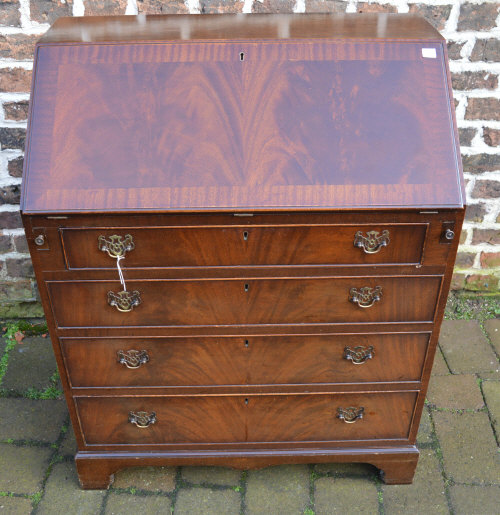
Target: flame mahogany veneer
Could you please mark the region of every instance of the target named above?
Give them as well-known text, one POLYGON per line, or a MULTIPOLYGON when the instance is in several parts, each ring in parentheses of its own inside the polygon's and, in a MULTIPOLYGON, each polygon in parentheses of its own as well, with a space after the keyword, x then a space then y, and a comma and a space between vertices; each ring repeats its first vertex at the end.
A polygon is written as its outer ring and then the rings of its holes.
POLYGON ((421 18, 407 15, 227 15, 60 18, 37 44, 22 194, 22 216, 78 447, 76 463, 82 488, 107 488, 115 472, 129 466, 170 465, 217 465, 245 468, 291 463, 368 462, 380 468, 386 483, 411 483, 418 458, 415 443, 464 216, 464 191, 444 38, 421 18), (119 281, 118 260, 125 284, 119 281))

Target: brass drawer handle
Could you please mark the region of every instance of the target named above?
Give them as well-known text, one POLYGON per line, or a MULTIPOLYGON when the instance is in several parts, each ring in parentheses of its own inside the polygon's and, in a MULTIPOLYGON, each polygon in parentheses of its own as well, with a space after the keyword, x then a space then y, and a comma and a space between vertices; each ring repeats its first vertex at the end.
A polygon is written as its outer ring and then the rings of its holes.
POLYGON ((368 308, 372 306, 376 302, 381 300, 382 294, 382 286, 376 286, 375 288, 365 287, 359 289, 355 288, 351 288, 349 294, 349 301, 354 303, 363 308, 368 308))
POLYGON ((385 230, 379 235, 379 231, 368 231, 364 237, 361 231, 359 231, 355 234, 354 245, 356 247, 363 248, 364 252, 369 254, 373 254, 379 252, 381 248, 388 245, 390 241, 389 234, 389 230, 385 230))
POLYGON ((117 353, 118 359, 118 363, 125 365, 128 369, 136 369, 140 367, 140 366, 149 362, 149 356, 146 350, 136 350, 132 349, 128 351, 119 350, 117 353))
POLYGON ((136 290, 131 292, 127 291, 121 291, 116 293, 111 291, 109 291, 107 295, 108 299, 108 305, 116 307, 117 311, 124 312, 129 312, 135 307, 141 304, 141 300, 140 293, 136 290))
POLYGON ((107 252, 110 257, 114 258, 123 257, 129 251, 133 250, 136 247, 133 241, 133 237, 129 234, 128 234, 123 237, 119 235, 112 235, 107 238, 102 235, 99 236, 98 241, 98 248, 102 251, 107 252))
POLYGON ((360 407, 358 408, 354 407, 350 407, 346 408, 339 407, 337 410, 337 418, 344 421, 346 423, 353 423, 363 418, 364 414, 364 407, 360 407))
POLYGON ((157 421, 155 412, 148 413, 143 411, 137 412, 129 412, 128 421, 133 424, 140 428, 146 428, 153 424, 157 421))
POLYGON ((351 361, 353 364, 357 365, 366 363, 366 361, 373 358, 374 350, 374 346, 363 347, 365 346, 357 346, 353 348, 347 346, 344 350, 344 359, 351 361))

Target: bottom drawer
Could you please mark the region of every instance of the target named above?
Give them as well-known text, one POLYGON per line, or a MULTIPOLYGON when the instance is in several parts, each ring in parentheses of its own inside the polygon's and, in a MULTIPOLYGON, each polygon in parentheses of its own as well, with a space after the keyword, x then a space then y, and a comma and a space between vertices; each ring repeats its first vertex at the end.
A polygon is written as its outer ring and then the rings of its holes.
POLYGON ((418 392, 401 392, 310 394, 202 396, 142 397, 75 397, 76 404, 85 440, 88 445, 117 444, 197 444, 220 443, 335 441, 385 439, 407 439, 418 392), (348 408, 362 409, 362 416, 351 423, 347 423, 350 413, 345 414, 346 420, 339 418, 340 411, 348 408), (147 414, 146 419, 138 422, 148 427, 140 427, 128 419, 142 413, 147 414), (148 425, 147 416, 155 419, 148 425))

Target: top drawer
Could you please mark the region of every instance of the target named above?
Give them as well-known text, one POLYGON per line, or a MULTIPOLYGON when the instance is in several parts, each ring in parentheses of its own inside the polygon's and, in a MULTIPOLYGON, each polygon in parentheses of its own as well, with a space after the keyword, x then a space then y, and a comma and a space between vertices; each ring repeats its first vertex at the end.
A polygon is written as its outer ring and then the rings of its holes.
POLYGON ((109 255, 122 252, 125 258, 122 265, 128 268, 163 267, 236 266, 289 265, 330 265, 417 264, 421 263, 425 238, 428 224, 414 224, 281 226, 233 226, 175 227, 61 228, 63 246, 67 267, 72 269, 87 268, 115 268, 116 260, 109 255))

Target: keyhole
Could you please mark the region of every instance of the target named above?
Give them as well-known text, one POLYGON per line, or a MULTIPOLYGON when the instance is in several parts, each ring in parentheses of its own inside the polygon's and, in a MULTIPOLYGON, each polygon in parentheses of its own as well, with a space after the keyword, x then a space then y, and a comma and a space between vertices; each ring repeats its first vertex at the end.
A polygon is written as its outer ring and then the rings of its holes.
POLYGON ((240 52, 239 56, 240 60, 240 61, 244 61, 245 54, 243 53, 245 52, 240 52))
POLYGON ((249 404, 249 399, 247 398, 246 397, 244 401, 246 406, 247 405, 249 404))
POLYGON ((247 347, 248 349, 249 345, 249 340, 246 339, 244 343, 245 347, 247 347))
POLYGON ((243 238, 246 242, 248 239, 248 235, 249 235, 248 231, 244 231, 243 234, 243 238))
POLYGON ((250 284, 246 283, 244 285, 244 291, 247 292, 249 291, 249 285, 250 284))

